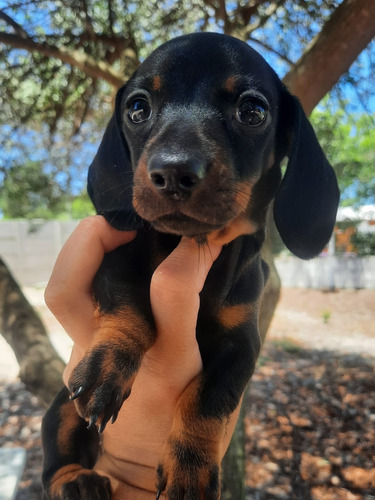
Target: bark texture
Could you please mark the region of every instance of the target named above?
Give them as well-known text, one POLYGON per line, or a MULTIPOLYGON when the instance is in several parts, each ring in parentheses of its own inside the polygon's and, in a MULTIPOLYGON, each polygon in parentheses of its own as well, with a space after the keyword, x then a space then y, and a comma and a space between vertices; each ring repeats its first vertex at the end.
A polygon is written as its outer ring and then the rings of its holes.
POLYGON ((245 416, 245 405, 243 404, 241 408, 235 431, 232 438, 231 443, 225 456, 222 462, 222 485, 221 500, 244 500, 246 491, 245 488, 245 446, 245 424, 244 420, 245 416))
POLYGON ((107 62, 101 61, 97 61, 91 56, 80 51, 67 48, 63 46, 55 46, 45 43, 36 42, 29 37, 22 36, 18 34, 14 34, 0 33, 0 42, 15 48, 23 49, 32 52, 36 52, 45 56, 58 59, 65 63, 78 68, 84 72, 88 76, 95 78, 100 78, 108 82, 116 88, 120 88, 125 82, 126 78, 113 69, 107 62))
POLYGON ((50 405, 57 392, 62 386, 62 375, 65 365, 55 350, 39 317, 23 294, 19 286, 2 260, 0 258, 0 330, 4 338, 11 346, 20 365, 20 377, 30 391, 38 396, 44 405, 50 405))
POLYGON ((336 83, 375 36, 375 0, 344 0, 334 12, 323 28, 286 76, 284 82, 292 93, 300 98, 306 113, 308 116, 317 104, 336 83))

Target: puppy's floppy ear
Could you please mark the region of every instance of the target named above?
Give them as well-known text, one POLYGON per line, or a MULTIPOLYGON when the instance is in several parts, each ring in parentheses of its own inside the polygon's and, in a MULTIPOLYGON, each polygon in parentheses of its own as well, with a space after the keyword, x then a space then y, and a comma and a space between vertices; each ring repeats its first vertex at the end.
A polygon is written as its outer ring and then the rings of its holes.
POLYGON ((276 194, 274 205, 274 214, 275 222, 282 239, 291 252, 302 259, 309 259, 319 254, 328 242, 333 230, 339 199, 339 192, 336 177, 318 142, 313 129, 305 114, 299 101, 285 90, 282 113, 282 120, 292 121, 288 125, 292 138, 292 142, 287 169, 282 182, 276 194))
POLYGON ((115 111, 107 127, 95 158, 89 168, 88 177, 88 193, 98 214, 102 214, 112 226, 120 230, 132 230, 141 227, 142 221, 133 209, 132 202, 133 172, 128 147, 121 129, 121 102, 125 87, 118 91, 116 98, 115 111))

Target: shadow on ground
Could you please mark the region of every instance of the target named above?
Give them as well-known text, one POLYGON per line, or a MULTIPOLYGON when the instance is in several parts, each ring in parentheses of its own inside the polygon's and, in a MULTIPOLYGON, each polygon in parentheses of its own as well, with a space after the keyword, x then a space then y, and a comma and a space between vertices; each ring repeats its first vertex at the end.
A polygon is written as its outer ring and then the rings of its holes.
POLYGON ((375 494, 375 359, 358 355, 340 355, 331 351, 305 350, 289 340, 267 343, 247 394, 246 405, 246 418, 247 488, 249 500, 374 500, 375 494))
MULTIPOLYGON (((280 341, 266 344, 246 398, 246 418, 247 488, 249 500, 375 500, 375 359, 357 355, 340 355, 334 352, 302 349, 291 341, 280 341)), ((23 446, 27 451, 27 463, 16 500, 41 500, 40 476, 42 461, 40 427, 43 411, 36 398, 30 395, 19 382, 0 383, 0 446, 23 446)))

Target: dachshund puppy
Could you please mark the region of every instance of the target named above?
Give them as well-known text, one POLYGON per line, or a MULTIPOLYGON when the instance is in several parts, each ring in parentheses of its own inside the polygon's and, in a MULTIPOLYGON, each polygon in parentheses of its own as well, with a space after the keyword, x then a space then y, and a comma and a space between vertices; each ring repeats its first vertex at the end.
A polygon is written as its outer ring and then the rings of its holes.
POLYGON ((56 500, 106 500, 112 498, 108 480, 94 473, 89 481, 82 480, 95 463, 98 450, 97 426, 101 432, 110 420, 115 420, 123 402, 128 396, 145 352, 152 346, 156 335, 149 294, 151 276, 159 263, 176 247, 182 235, 194 238, 202 245, 209 241, 224 243, 223 250, 211 269, 202 292, 196 332, 203 363, 203 371, 186 389, 178 402, 171 433, 161 453, 156 475, 157 499, 163 491, 169 500, 216 499, 220 497, 220 466, 218 458, 218 445, 228 418, 238 405, 252 373, 261 347, 258 329, 258 310, 268 272, 259 252, 265 237, 266 214, 272 201, 277 228, 286 246, 298 257, 307 259, 318 255, 328 242, 334 225, 339 195, 335 176, 297 99, 290 94, 264 59, 244 42, 220 34, 200 33, 179 37, 161 46, 144 62, 117 95, 115 111, 88 174, 88 191, 98 214, 102 214, 113 227, 122 230, 137 230, 137 237, 130 243, 106 255, 94 282, 94 296, 97 306, 97 327, 93 345, 71 375, 69 386, 61 391, 44 419, 43 430, 45 461, 43 480, 47 497, 56 500), (75 436, 70 446, 62 446, 58 436, 75 436), (289 159, 283 179, 280 164, 285 157, 289 159), (75 463, 74 473, 63 475, 75 463))

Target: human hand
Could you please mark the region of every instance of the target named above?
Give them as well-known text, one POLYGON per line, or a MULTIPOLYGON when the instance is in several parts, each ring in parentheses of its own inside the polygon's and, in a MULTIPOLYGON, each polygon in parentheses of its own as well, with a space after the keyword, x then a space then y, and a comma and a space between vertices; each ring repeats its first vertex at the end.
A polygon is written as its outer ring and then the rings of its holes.
MULTIPOLYGON (((202 363, 195 333, 199 304, 199 295, 214 259, 219 255, 221 247, 213 244, 209 247, 199 246, 191 239, 183 238, 179 245, 154 273, 150 289, 151 303, 157 330, 157 339, 145 356, 135 380, 130 397, 125 401, 115 424, 107 426, 103 434, 103 451, 94 469, 111 478, 114 500, 146 500, 155 498, 155 472, 163 442, 169 434, 177 401, 186 387, 201 371, 202 363)), ((92 299, 91 284, 105 253, 131 241, 136 236, 135 232, 120 232, 113 229, 100 215, 83 220, 69 239, 59 256, 46 291, 46 303, 75 342, 71 357, 64 374, 64 382, 68 381, 70 374, 92 343, 94 325, 94 305, 92 299)), ((222 457, 228 445, 234 428, 237 415, 233 415, 222 443, 222 457)))

